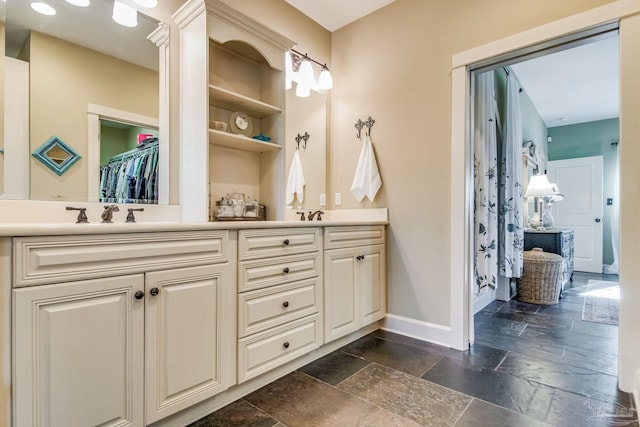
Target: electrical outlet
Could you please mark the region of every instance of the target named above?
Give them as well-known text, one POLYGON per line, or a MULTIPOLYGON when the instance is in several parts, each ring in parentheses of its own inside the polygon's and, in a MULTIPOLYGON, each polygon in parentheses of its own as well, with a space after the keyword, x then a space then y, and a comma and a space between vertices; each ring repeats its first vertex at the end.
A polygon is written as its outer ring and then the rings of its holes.
POLYGON ((335 199, 334 201, 336 206, 340 206, 341 204, 341 193, 337 192, 339 193, 335 193, 335 199))
POLYGON ((319 205, 322 207, 326 206, 326 195, 325 193, 321 193, 319 199, 319 205))

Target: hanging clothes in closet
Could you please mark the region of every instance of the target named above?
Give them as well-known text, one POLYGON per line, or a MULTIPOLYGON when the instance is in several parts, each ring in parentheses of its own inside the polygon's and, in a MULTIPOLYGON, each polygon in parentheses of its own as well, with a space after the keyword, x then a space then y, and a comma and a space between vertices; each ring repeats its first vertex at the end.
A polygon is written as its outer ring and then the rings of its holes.
POLYGON ((112 203, 127 203, 158 204, 158 143, 157 138, 151 138, 142 143, 136 148, 127 152, 112 157, 107 165, 101 166, 101 202, 112 203))

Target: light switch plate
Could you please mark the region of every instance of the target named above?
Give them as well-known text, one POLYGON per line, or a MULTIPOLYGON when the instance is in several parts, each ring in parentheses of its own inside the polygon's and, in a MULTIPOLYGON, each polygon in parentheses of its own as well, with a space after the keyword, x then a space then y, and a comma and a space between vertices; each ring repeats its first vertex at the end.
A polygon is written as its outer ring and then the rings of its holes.
POLYGON ((326 206, 326 195, 325 193, 321 193, 319 199, 319 205, 322 207, 326 206))
POLYGON ((335 193, 335 199, 334 201, 336 206, 340 206, 341 204, 341 193, 337 192, 339 193, 335 193))

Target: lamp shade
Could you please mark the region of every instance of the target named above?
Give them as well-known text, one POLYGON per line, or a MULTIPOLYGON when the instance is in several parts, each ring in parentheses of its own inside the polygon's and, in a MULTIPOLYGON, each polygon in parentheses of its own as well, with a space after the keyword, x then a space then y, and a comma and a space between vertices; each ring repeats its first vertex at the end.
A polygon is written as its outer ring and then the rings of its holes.
POLYGON ((554 194, 554 188, 548 180, 547 176, 543 174, 544 175, 535 175, 531 177, 528 183, 527 188, 525 195, 526 198, 539 197, 550 196, 554 194))
POLYGON ((319 76, 318 83, 318 85, 319 89, 323 90, 327 90, 332 88, 333 86, 333 82, 331 74, 329 70, 326 66, 324 66, 319 76))
POLYGON ((296 88, 296 96, 301 97, 309 97, 310 95, 310 87, 301 82, 298 82, 296 88))
POLYGON ((311 61, 305 58, 301 63, 298 73, 299 73, 299 77, 298 82, 309 88, 315 84, 313 71, 311 61))

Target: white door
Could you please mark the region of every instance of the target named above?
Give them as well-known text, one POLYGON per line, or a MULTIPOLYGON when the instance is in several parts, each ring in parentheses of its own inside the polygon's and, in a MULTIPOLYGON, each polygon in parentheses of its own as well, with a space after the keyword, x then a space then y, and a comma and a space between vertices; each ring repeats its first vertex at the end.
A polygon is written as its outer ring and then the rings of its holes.
POLYGON ((602 273, 603 233, 603 156, 594 156, 548 162, 548 177, 550 181, 556 183, 560 192, 564 195, 564 200, 553 204, 553 214, 557 229, 574 230, 575 254, 574 252, 575 271, 602 273))

